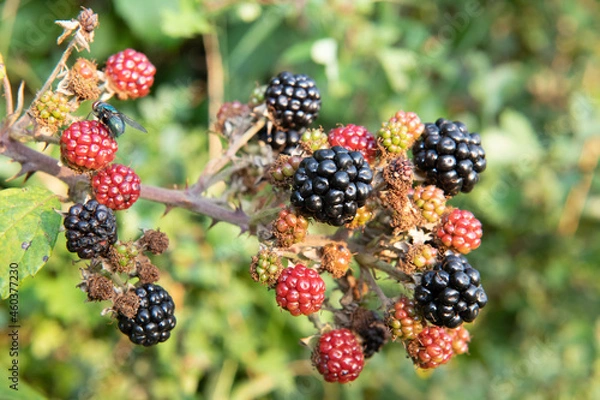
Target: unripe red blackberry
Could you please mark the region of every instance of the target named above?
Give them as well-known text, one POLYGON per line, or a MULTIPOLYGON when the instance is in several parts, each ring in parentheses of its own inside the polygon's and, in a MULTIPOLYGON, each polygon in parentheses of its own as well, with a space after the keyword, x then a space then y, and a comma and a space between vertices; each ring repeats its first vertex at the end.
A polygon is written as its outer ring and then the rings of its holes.
POLYGON ((377 151, 375 139, 372 133, 367 130, 364 126, 359 126, 351 124, 331 129, 328 135, 328 142, 331 147, 340 146, 352 151, 359 151, 368 163, 373 163, 377 154, 377 151))
POLYGON ((396 154, 404 152, 409 149, 424 131, 424 126, 415 112, 407 112, 400 110, 391 118, 387 122, 383 123, 381 129, 377 132, 378 140, 382 147, 388 152, 392 154, 396 154))
POLYGON ((318 116, 321 105, 321 99, 319 91, 314 81, 306 75, 300 74, 293 74, 289 72, 282 72, 270 80, 265 93, 265 100, 270 114, 277 128, 282 131, 293 130, 299 130, 308 127, 318 116))
POLYGON ((122 210, 127 209, 133 205, 139 197, 140 193, 140 177, 130 168, 120 164, 113 164, 94 174, 92 178, 92 186, 95 197, 99 203, 104 204, 114 210, 122 210))
POLYGON ((328 382, 332 382, 345 383, 353 381, 359 376, 364 366, 364 357, 362 349, 355 336, 350 330, 344 328, 330 331, 320 336, 318 346, 313 350, 312 359, 313 364, 324 378, 328 382))
POLYGON ((106 126, 99 121, 91 120, 85 120, 72 123, 67 129, 63 131, 60 139, 61 153, 62 161, 72 168, 84 170, 97 170, 103 168, 114 160, 115 154, 118 149, 118 145, 106 126))
POLYGON ((392 340, 413 340, 425 328, 426 324, 424 320, 416 310, 414 301, 405 296, 401 296, 389 311, 386 321, 392 333, 392 340))
POLYGON ((329 243, 322 247, 322 268, 331 274, 336 279, 343 277, 347 272, 352 259, 352 255, 346 244, 341 242, 339 243, 329 243))
POLYGON ((109 57, 106 63, 105 72, 109 85, 117 94, 120 99, 135 98, 143 97, 149 94, 150 89, 154 82, 154 76, 156 72, 155 66, 150 62, 145 54, 136 51, 132 49, 126 49, 109 57))
POLYGON ((466 210, 455 209, 442 218, 441 224, 437 231, 437 235, 441 242, 446 246, 463 254, 467 254, 471 251, 479 247, 481 243, 482 231, 482 224, 471 212, 466 210))
POLYGON ((277 246, 285 248, 299 242, 303 241, 306 236, 308 227, 308 221, 302 215, 298 215, 288 208, 284 208, 280 212, 277 218, 274 222, 273 230, 277 241, 277 246))
POLYGON ((444 328, 428 326, 419 333, 416 338, 408 343, 407 351, 416 366, 423 369, 433 369, 450 361, 454 354, 452 346, 452 338, 448 334, 444 328))
POLYGON ((470 335, 466 328, 461 325, 460 327, 453 329, 446 328, 446 331, 452 340, 452 345, 454 353, 458 355, 468 353, 468 345, 471 339, 470 335))
POLYGON ((252 257, 252 260, 250 268, 250 272, 253 280, 262 284, 270 287, 276 284, 283 270, 283 266, 280 257, 274 252, 267 249, 259 251, 258 255, 252 257))
POLYGON ((325 288, 325 283, 316 270, 308 268, 301 264, 284 269, 278 280, 276 287, 276 300, 280 307, 287 310, 294 316, 298 316, 302 314, 309 315, 320 310, 322 304, 324 300, 325 288))

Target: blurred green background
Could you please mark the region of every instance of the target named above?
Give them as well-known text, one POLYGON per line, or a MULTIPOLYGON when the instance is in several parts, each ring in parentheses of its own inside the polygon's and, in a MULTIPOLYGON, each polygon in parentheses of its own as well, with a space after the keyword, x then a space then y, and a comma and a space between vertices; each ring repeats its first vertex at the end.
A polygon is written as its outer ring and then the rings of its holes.
MULTIPOLYGON (((258 241, 238 234, 238 229, 221 223, 208 231, 209 219, 178 209, 163 217, 163 206, 142 200, 118 216, 121 239, 139 237, 139 228, 160 228, 171 237, 170 251, 154 260, 164 272, 160 283, 172 293, 177 305, 178 325, 171 340, 152 349, 134 348, 101 311, 107 304, 85 303, 85 294, 75 288, 81 275, 61 236, 48 265, 20 287, 20 398, 85 399, 293 399, 316 398, 339 399, 599 399, 600 395, 600 180, 597 164, 600 153, 600 3, 593 1, 400 1, 331 0, 279 1, 153 0, 71 1, 4 0, 1 6, 0 45, 14 87, 24 79, 28 101, 41 86, 62 53, 54 42, 61 31, 52 21, 75 17, 82 5, 99 12, 100 22, 91 54, 80 53, 102 65, 108 56, 129 46, 146 53, 158 70, 150 97, 115 105, 148 128, 150 136, 131 131, 121 139, 117 161, 134 167, 144 183, 168 187, 194 182, 208 159, 208 128, 221 101, 246 100, 253 87, 284 69, 311 75, 320 87, 324 105, 317 123, 328 129, 339 123, 363 124, 373 132, 398 109, 416 111, 425 122, 442 117, 464 121, 471 131, 481 132, 489 162, 482 181, 470 195, 460 194, 451 204, 472 210, 484 225, 483 245, 468 258, 480 271, 490 302, 473 327, 470 351, 427 377, 417 375, 401 346, 393 343, 369 360, 360 378, 350 385, 324 384, 309 362, 309 351, 298 345, 298 340, 315 332, 308 320, 279 312, 272 294, 252 282, 247 271, 258 241)), ((8 398, 8 311, 4 302, 0 306, 0 398, 8 398)), ((23 178, 7 182, 19 166, 0 158, 0 187, 23 186, 23 178)), ((64 194, 63 184, 41 173, 26 184, 41 184, 64 194)), ((79 113, 88 114, 91 105, 84 104, 79 113)), ((56 148, 45 151, 57 157, 56 148)))

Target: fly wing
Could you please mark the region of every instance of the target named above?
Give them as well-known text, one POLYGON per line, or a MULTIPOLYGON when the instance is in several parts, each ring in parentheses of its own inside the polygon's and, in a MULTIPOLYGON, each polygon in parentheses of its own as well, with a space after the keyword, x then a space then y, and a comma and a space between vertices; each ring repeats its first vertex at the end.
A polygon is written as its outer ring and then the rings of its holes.
POLYGON ((145 128, 135 121, 127 116, 123 114, 119 114, 123 121, 124 121, 130 126, 135 129, 136 129, 145 133, 147 133, 147 131, 145 128))

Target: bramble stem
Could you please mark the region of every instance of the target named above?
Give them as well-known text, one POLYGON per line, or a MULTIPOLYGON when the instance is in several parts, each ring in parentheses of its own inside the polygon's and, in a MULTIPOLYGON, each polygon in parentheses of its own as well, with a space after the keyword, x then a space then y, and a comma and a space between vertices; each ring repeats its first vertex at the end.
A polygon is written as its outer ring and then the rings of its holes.
POLYGON ((353 256, 360 265, 371 268, 379 270, 385 273, 401 282, 412 283, 413 281, 412 277, 399 270, 395 268, 391 265, 383 261, 378 259, 371 255, 364 253, 359 252, 353 256))
MULTIPOLYGON (((28 115, 32 108, 42 95, 44 93, 49 89, 56 78, 61 71, 66 65, 66 60, 68 59, 76 45, 76 39, 74 35, 55 67, 54 69, 40 90, 36 94, 27 111, 17 122, 18 126, 22 123, 22 119, 28 115)), ((76 35, 81 27, 74 33, 76 35)))
POLYGON ((313 313, 313 314, 308 315, 308 318, 312 323, 316 329, 320 332, 322 332, 325 326, 320 319, 319 315, 317 313, 313 313))
POLYGON ((10 82, 8 78, 8 74, 4 62, 2 54, 0 52, 0 74, 2 77, 6 102, 6 114, 7 116, 11 115, 14 111, 13 105, 12 90, 10 82))
MULTIPOLYGON (((221 55, 218 37, 216 33, 203 34, 203 41, 206 52, 206 59, 208 75, 207 84, 208 82, 208 96, 209 104, 208 109, 211 120, 216 116, 220 106, 223 102, 224 94, 224 88, 225 76, 223 66, 223 61, 221 55)), ((217 158, 223 149, 217 133, 209 132, 209 155, 210 159, 217 158)))
POLYGON ((195 184, 190 188, 190 192, 195 195, 199 195, 208 188, 211 177, 224 167, 234 158, 237 151, 247 143, 265 124, 264 120, 262 120, 253 125, 240 136, 230 145, 225 153, 219 158, 211 160, 207 165, 195 184))
MULTIPOLYGON (((240 227, 244 231, 249 229, 250 217, 240 210, 232 210, 218 204, 214 201, 204 197, 194 195, 189 189, 183 190, 166 189, 142 184, 141 191, 141 198, 162 203, 170 207, 181 207, 197 213, 206 215, 216 220, 230 223, 240 227)), ((66 167, 59 165, 58 160, 37 151, 23 144, 12 139, 6 135, 1 135, 0 140, 0 154, 19 162, 22 169, 17 173, 16 177, 27 174, 40 171, 56 177, 71 187, 75 186, 78 182, 89 179, 87 175, 78 174, 66 167)))
POLYGON ((196 196, 190 189, 182 190, 169 189, 145 185, 141 185, 141 198, 165 204, 168 207, 179 207, 184 208, 196 213, 203 214, 212 218, 217 221, 227 222, 240 227, 243 232, 248 230, 250 226, 250 217, 240 210, 231 210, 220 205, 210 199, 200 196, 196 196))
POLYGON ((364 277, 372 291, 373 290, 381 301, 383 309, 387 309, 393 302, 384 294, 382 290, 376 282, 371 272, 366 266, 360 265, 361 277, 364 277))

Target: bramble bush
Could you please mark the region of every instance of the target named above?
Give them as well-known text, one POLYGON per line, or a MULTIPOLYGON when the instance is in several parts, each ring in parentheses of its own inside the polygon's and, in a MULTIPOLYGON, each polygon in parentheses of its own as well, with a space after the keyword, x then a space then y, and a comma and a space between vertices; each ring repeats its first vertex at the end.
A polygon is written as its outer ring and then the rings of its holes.
MULTIPOLYGON (((322 76, 283 72, 249 80, 235 101, 209 104, 210 129, 187 136, 169 118, 195 119, 190 112, 196 94, 188 82, 146 97, 161 79, 161 66, 155 67, 152 58, 130 48, 116 53, 101 63, 72 54, 91 49, 103 15, 84 8, 76 20, 56 21, 64 30, 58 42, 69 41, 50 75, 26 109, 23 88, 12 89, 10 64, 2 69, 6 104, 0 147, 3 154, 20 165, 15 178, 43 172, 65 183, 67 191, 44 179, 42 185, 2 190, 6 265, 18 264, 18 280, 35 275, 35 280, 24 280, 20 321, 40 321, 42 328, 25 328, 32 347, 25 358, 77 358, 100 357, 104 365, 88 365, 75 374, 82 383, 99 371, 107 378, 130 367, 147 371, 117 379, 122 396, 169 397, 176 393, 220 393, 243 399, 269 393, 283 397, 294 387, 306 396, 378 392, 378 397, 401 389, 378 389, 358 376, 403 375, 415 364, 412 381, 471 349, 432 376, 432 382, 449 382, 444 370, 459 362, 450 374, 458 374, 464 357, 493 364, 492 334, 478 347, 479 334, 472 340, 463 322, 473 322, 486 303, 505 302, 503 284, 508 275, 490 269, 480 251, 489 254, 491 245, 482 240, 482 224, 498 240, 497 228, 507 224, 517 187, 494 167, 487 173, 486 157, 503 166, 514 138, 485 128, 484 141, 461 122, 441 118, 424 125, 415 112, 374 107, 372 101, 350 104, 361 111, 357 117, 385 115, 371 132, 337 103, 347 95, 336 71, 335 38, 315 42, 310 55, 325 67, 329 88, 321 90, 322 76), (52 264, 65 248, 76 254, 78 277, 52 264), (146 124, 129 118, 128 101, 139 99, 146 124), (319 372, 327 382, 354 382, 345 390, 302 378, 319 372), (32 314, 29 308, 39 301, 53 318, 32 314), (165 217, 156 205, 138 209, 139 199, 166 206, 165 217), (145 376, 161 376, 157 384, 144 385, 145 376), (207 145, 211 158, 197 157, 207 145), (121 339, 110 331, 122 331, 129 340, 121 339), (128 341, 153 348, 137 348, 128 341)), ((519 130, 527 144, 509 173, 526 180, 539 166, 540 146, 523 116, 509 110, 501 115, 501 128, 519 130)), ((428 47, 429 62, 484 11, 468 3, 428 47)), ((516 368, 529 370, 544 357, 555 360, 554 350, 534 335, 531 349, 539 354, 505 370, 509 386, 493 381, 499 396, 521 390, 516 368)), ((411 56, 385 47, 380 61, 394 91, 406 88, 411 56)), ((208 90, 219 92, 209 74, 220 74, 215 35, 207 31, 203 37, 209 71, 208 90)), ((69 386, 41 389, 51 396, 95 396, 107 380, 91 389, 69 386)), ((41 388, 48 371, 27 363, 21 370, 28 383, 41 388)), ((431 105, 413 93, 404 100, 413 110, 430 114, 431 105)), ((227 59, 234 65, 250 55, 239 48, 227 59)), ((358 85, 355 99, 368 92, 373 100, 383 95, 358 85)), ((407 393, 427 390, 416 381, 403 385, 407 393)), ((488 330, 486 320, 495 326, 503 320, 487 317, 474 328, 488 330)), ((240 16, 262 9, 250 6, 236 10, 240 16)), ((287 53, 291 60, 307 51, 299 47, 287 53)), ((56 375, 75 373, 65 362, 56 375)), ((573 224, 562 217, 559 228, 568 231, 573 224)), ((3 280, 3 296, 10 295, 10 280, 3 280)), ((362 78, 379 87, 376 76, 362 78)), ((518 233, 521 221, 510 226, 518 233)), ((300 62, 292 69, 304 73, 300 62)), ((449 393, 460 389, 448 384, 449 393)))

